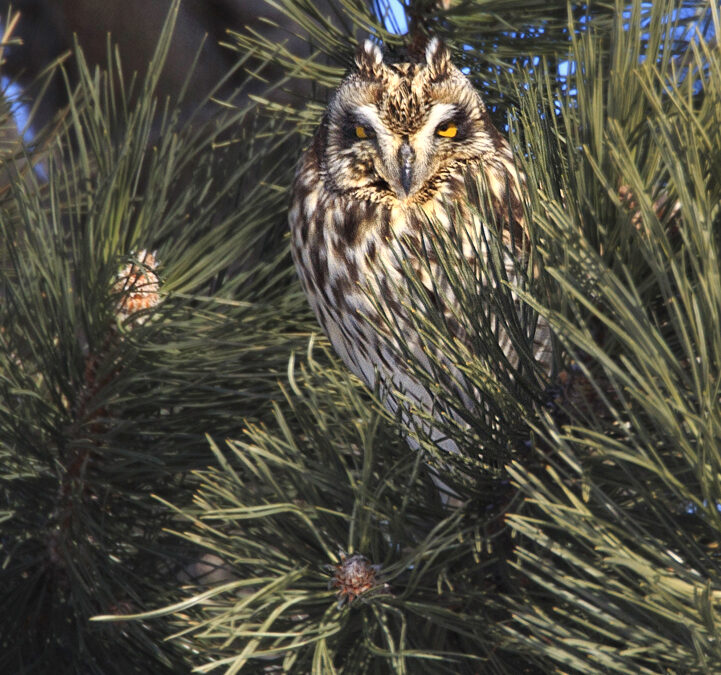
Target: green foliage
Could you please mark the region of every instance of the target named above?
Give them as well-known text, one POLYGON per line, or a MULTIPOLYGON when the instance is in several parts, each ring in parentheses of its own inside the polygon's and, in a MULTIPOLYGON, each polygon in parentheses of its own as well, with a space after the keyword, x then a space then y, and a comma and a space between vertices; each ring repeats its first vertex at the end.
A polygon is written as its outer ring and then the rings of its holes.
POLYGON ((545 270, 555 281, 564 307, 548 312, 560 336, 586 373, 591 403, 572 415, 563 427, 546 415, 537 425, 547 447, 547 471, 534 475, 519 464, 508 469, 528 500, 528 509, 508 519, 525 543, 518 550, 517 569, 533 581, 537 599, 533 609, 516 604, 514 634, 529 650, 575 672, 715 672, 721 665, 716 641, 718 614, 719 461, 721 333, 716 319, 721 305, 719 278, 719 211, 718 116, 721 88, 718 51, 700 41, 682 57, 671 57, 671 36, 660 27, 671 6, 660 7, 648 33, 654 37, 645 52, 639 28, 619 32, 605 81, 593 67, 600 62, 592 35, 574 45, 581 68, 568 87, 578 87, 578 96, 558 95, 564 129, 554 133, 551 153, 539 147, 544 122, 530 99, 522 115, 529 160, 523 164, 538 180, 535 226, 543 233, 545 270), (539 203, 557 187, 561 180, 564 202, 539 203), (620 186, 629 188, 633 203, 618 199, 620 186), (557 157, 555 176, 548 155, 557 157), (604 216, 593 220, 583 215, 590 212, 604 216), (595 82, 594 92, 581 88, 595 82))
POLYGON ((721 26, 716 8, 689 1, 682 19, 676 3, 591 4, 492 2, 408 3, 413 42, 428 31, 445 36, 509 131, 519 167, 527 175, 531 258, 518 266, 522 281, 512 286, 502 273, 503 242, 491 236, 489 263, 468 266, 431 222, 428 240, 464 310, 456 318, 470 338, 459 344, 423 287, 411 278, 406 292, 432 368, 407 359, 410 371, 436 394, 443 422, 417 411, 413 430, 402 412, 393 417, 329 352, 294 278, 284 236, 287 193, 294 164, 359 42, 371 31, 400 54, 407 38, 388 34, 362 1, 337 0, 327 16, 317 3, 279 0, 276 4, 309 36, 310 56, 297 55, 256 33, 232 33, 240 64, 275 63, 288 73, 259 97, 238 92, 233 105, 157 101, 154 95, 174 14, 146 77, 125 87, 112 57, 109 71, 90 71, 77 53, 81 78, 67 114, 30 155, 4 164, 16 178, 0 200, 0 510, 0 671, 5 672, 269 672, 328 673, 719 672, 718 630, 721 583, 717 573, 721 494, 721 289, 719 251, 721 63, 717 48, 682 28, 709 10, 717 35, 721 26), (147 303, 146 289, 119 286, 119 271, 130 266, 147 281, 159 280, 159 303, 136 315, 118 314, 130 291, 147 303), (554 371, 546 374, 530 358, 531 335, 538 315, 552 323, 558 343, 554 371), (519 362, 501 359, 490 314, 513 339, 519 362), (353 587, 339 572, 359 559, 368 583, 353 587), (277 94, 299 82, 311 84, 309 101, 277 94), (440 431, 465 452, 451 458, 436 447, 440 431), (461 506, 442 504, 434 475, 455 492, 461 506), (559 80, 558 62, 568 59, 574 66, 559 80), (40 163, 46 179, 26 167, 40 163), (408 433, 422 448, 411 452, 408 433))
POLYGON ((285 193, 292 170, 278 148, 292 152, 293 140, 280 124, 261 120, 249 105, 224 113, 208 101, 194 113, 153 97, 172 29, 172 16, 145 79, 127 87, 114 59, 110 71, 90 71, 77 53, 80 82, 67 114, 41 154, 31 155, 3 196, 1 210, 0 484, 3 514, 0 609, 0 669, 4 672, 178 672, 184 661, 174 643, 163 643, 163 627, 138 624, 94 626, 87 623, 94 614, 156 607, 177 585, 177 573, 198 555, 162 531, 173 516, 150 497, 153 492, 185 505, 191 497, 186 472, 212 460, 204 434, 237 435, 242 413, 263 416, 287 361, 287 349, 307 330, 309 313, 291 282, 291 270, 279 244, 284 228, 285 193), (159 304, 128 318, 118 311, 129 295, 147 290, 119 284, 119 272, 133 260, 136 271, 144 271, 143 250, 156 252, 157 268, 144 270, 160 279, 159 304))
POLYGON ((276 664, 285 672, 381 672, 390 667, 398 672, 471 672, 483 662, 493 663, 499 613, 491 597, 498 572, 486 553, 494 536, 458 511, 451 513, 439 510, 439 497, 422 466, 421 457, 410 452, 380 403, 369 403, 359 382, 324 354, 320 360, 312 347, 299 367, 291 357, 285 401, 275 406, 275 419, 267 425, 248 425, 242 440, 230 441, 225 451, 213 445, 219 466, 197 473, 200 484, 193 508, 182 511, 195 525, 182 535, 221 557, 232 569, 234 579, 143 619, 171 612, 201 655, 199 672, 236 672, 248 665, 276 664), (376 586, 360 599, 350 600, 329 587, 334 567, 344 553, 361 552, 381 567, 376 586))

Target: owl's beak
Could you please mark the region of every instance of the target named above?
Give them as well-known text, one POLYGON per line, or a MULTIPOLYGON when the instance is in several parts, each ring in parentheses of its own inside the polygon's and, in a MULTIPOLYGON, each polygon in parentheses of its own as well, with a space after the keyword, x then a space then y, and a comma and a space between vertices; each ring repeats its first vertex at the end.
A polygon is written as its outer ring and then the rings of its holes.
POLYGON ((404 141, 398 152, 398 162, 401 185, 407 196, 410 192, 413 176, 413 165, 415 157, 415 153, 407 141, 404 141))

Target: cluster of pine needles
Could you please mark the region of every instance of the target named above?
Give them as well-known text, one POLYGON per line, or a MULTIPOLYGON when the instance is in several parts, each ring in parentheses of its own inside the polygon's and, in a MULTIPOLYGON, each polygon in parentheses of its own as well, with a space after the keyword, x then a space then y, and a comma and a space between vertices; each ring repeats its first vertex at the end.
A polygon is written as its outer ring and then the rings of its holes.
MULTIPOLYGON (((300 673, 696 673, 719 671, 721 496, 721 56, 715 42, 721 19, 713 2, 597 4, 407 2, 411 37, 390 33, 365 1, 336 0, 326 14, 311 0, 278 0, 275 4, 307 37, 313 53, 306 59, 250 31, 228 34, 248 86, 264 79, 263 64, 283 67, 262 97, 239 88, 229 102, 224 81, 199 105, 188 91, 175 102, 155 96, 179 7, 175 0, 155 57, 143 77, 126 78, 109 42, 107 69, 89 68, 79 49, 71 58, 78 76, 64 113, 26 142, 7 142, 0 160, 0 671, 11 673, 287 672, 300 673), (490 260, 465 269, 447 236, 429 222, 429 238, 460 303, 469 345, 459 345, 419 284, 405 289, 429 355, 439 355, 431 372, 409 358, 407 367, 434 392, 445 414, 443 430, 464 453, 444 457, 422 428, 409 429, 340 364, 322 335, 295 279, 284 222, 293 170, 357 44, 370 33, 396 54, 427 33, 444 37, 509 138, 527 182, 526 209, 531 253, 520 284, 510 285, 498 266, 503 242, 486 241, 490 260), (553 373, 539 372, 528 347, 538 316, 549 322, 555 332, 553 373), (514 339, 520 362, 503 363, 486 317, 493 315, 514 339), (460 498, 452 508, 439 497, 428 464, 460 498), (463 376, 449 383, 447 363, 463 376), (421 448, 411 453, 409 433, 421 448)), ((13 125, 7 104, 2 128, 13 125)))

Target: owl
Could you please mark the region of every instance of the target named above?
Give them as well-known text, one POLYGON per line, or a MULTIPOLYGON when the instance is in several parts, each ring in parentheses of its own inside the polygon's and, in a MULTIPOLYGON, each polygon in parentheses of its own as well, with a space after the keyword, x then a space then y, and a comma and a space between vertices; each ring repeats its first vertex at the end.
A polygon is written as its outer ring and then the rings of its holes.
MULTIPOLYGON (((381 49, 369 40, 357 51, 355 66, 335 92, 311 144, 300 161, 293 186, 289 218, 292 254, 303 288, 325 333, 346 365, 371 388, 378 386, 387 407, 395 413, 400 406, 406 422, 418 421, 411 409, 426 411, 432 420, 439 403, 407 366, 408 352, 430 373, 429 351, 412 319, 407 293, 409 273, 417 279, 447 319, 447 325, 456 338, 466 343, 469 337, 459 322, 456 297, 433 252, 431 221, 449 231, 460 255, 473 265, 487 253, 493 227, 503 243, 503 268, 512 283, 527 245, 522 204, 523 177, 517 172, 509 144, 492 123, 481 96, 452 61, 446 47, 434 37, 419 62, 385 63, 381 49), (495 222, 482 222, 481 198, 491 205, 495 222), (486 187, 483 198, 477 188, 480 178, 486 187)), ((543 368, 550 364, 549 327, 539 319, 529 347, 543 368)), ((518 361, 509 336, 498 326, 490 325, 509 364, 518 361)), ((457 452, 456 444, 433 428, 427 429, 440 449, 457 452)), ((458 377, 462 377, 456 365, 446 364, 458 377)))

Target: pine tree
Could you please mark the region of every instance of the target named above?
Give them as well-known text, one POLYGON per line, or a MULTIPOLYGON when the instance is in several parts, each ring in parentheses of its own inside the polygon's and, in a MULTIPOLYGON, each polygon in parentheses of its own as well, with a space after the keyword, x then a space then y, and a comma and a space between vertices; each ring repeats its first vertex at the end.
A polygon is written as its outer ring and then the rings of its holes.
POLYGON ((2 306, 0 362, 0 443, 3 505, 0 643, 0 672, 157 673, 189 670, 183 646, 162 642, 169 630, 145 624, 101 625, 88 622, 94 614, 131 612, 164 604, 181 583, 182 571, 201 555, 164 531, 175 518, 153 495, 188 507, 192 499, 190 472, 212 460, 205 434, 241 435, 243 415, 263 419, 286 369, 288 348, 305 329, 307 312, 291 284, 292 272, 280 251, 284 213, 283 172, 290 172, 277 148, 295 152, 293 137, 275 121, 259 119, 250 103, 207 118, 208 102, 189 114, 183 101, 156 100, 155 95, 178 7, 176 2, 145 79, 125 79, 111 51, 108 70, 88 69, 79 51, 74 58, 80 80, 66 114, 17 157, 5 155, 5 170, 13 177, 2 194, 2 306))
MULTIPOLYGON (((307 0, 280 0, 275 4, 309 34, 314 55, 305 59, 253 32, 231 34, 241 67, 249 54, 288 73, 262 96, 238 95, 208 120, 206 102, 194 116, 154 96, 178 3, 146 77, 126 87, 110 49, 109 69, 91 71, 76 52, 80 83, 64 116, 22 152, 2 157, 9 184, 0 196, 0 484, 3 496, 0 580, 0 672, 85 673, 269 672, 328 673, 717 672, 721 667, 717 630, 721 584, 717 571, 721 454, 721 281, 719 277, 719 204, 721 200, 721 60, 715 42, 721 22, 716 6, 695 2, 593 4, 408 2, 410 36, 391 34, 366 2, 337 0, 331 20, 307 0), (405 429, 335 358, 301 294, 287 250, 284 219, 293 166, 360 40, 371 33, 398 54, 431 33, 445 38, 506 129, 527 180, 533 259, 522 286, 505 285, 492 258, 482 272, 498 280, 496 293, 483 295, 438 230, 437 249, 474 336, 470 350, 455 343, 420 287, 415 297, 419 331, 457 365, 480 398, 475 411, 418 365, 408 365, 459 414, 444 429, 466 454, 443 458, 422 431, 405 429), (479 316, 490 305, 520 345, 537 313, 549 319, 557 335, 556 367, 549 378, 523 356, 518 367, 493 362, 494 336, 480 328, 479 316), (430 463, 463 499, 458 508, 443 505, 425 466, 430 463), (312 83, 312 99, 272 96, 294 79, 312 83), (410 452, 406 434, 416 433, 423 452, 410 452)), ((254 66, 248 84, 264 77, 254 66)))

